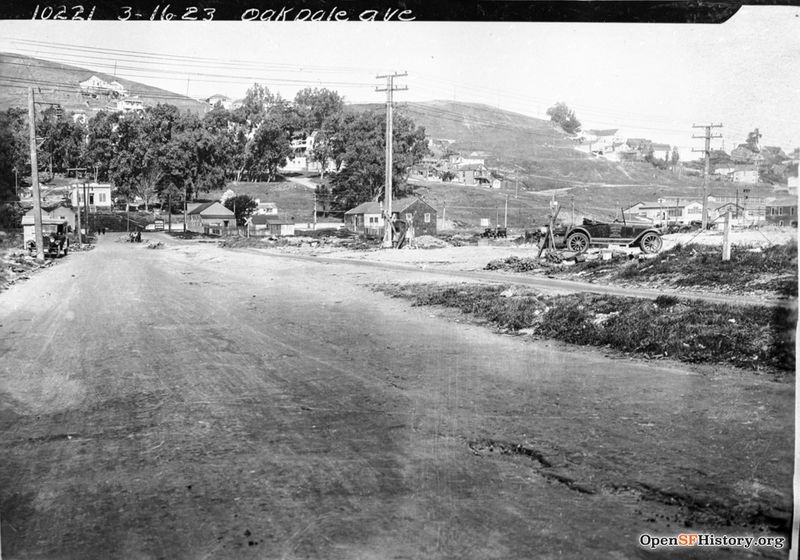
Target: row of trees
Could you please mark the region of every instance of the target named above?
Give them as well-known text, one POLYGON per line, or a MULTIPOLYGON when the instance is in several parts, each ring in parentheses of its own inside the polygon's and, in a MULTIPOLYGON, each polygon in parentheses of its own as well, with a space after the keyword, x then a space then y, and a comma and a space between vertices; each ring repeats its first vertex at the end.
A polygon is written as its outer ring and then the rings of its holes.
MULTIPOLYGON (((272 181, 292 153, 291 140, 315 134, 314 149, 306 156, 320 163, 323 175, 329 161, 335 171, 319 192, 335 209, 346 209, 361 202, 383 197, 385 118, 382 111, 357 113, 346 111, 343 98, 335 91, 308 88, 299 92, 292 103, 256 84, 248 90, 242 105, 234 110, 227 110, 219 104, 203 116, 181 112, 172 105, 158 105, 137 113, 99 112, 83 125, 55 106, 41 112, 36 125, 37 136, 42 139, 39 158, 43 179, 72 168, 86 167, 96 173, 100 181, 112 181, 121 195, 130 199, 138 195, 149 205, 155 199, 194 197, 199 193, 223 188, 228 180, 272 181)), ((13 107, 0 115, 0 188, 8 195, 9 176, 15 172, 21 177, 29 175, 27 111, 13 107)), ((403 115, 397 114, 394 123, 394 180, 400 195, 406 192, 404 181, 409 167, 427 153, 424 130, 403 115)))

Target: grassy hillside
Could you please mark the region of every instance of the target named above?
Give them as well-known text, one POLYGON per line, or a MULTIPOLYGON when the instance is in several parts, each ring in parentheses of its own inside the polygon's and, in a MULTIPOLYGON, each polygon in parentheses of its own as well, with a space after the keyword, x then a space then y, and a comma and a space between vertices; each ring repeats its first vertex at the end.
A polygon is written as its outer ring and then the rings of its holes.
MULTIPOLYGON (((679 177, 669 172, 660 170, 647 163, 628 162, 618 163, 590 156, 574 149, 574 143, 562 130, 548 121, 480 104, 448 101, 430 101, 398 104, 397 112, 408 115, 419 125, 424 126, 428 138, 452 140, 452 149, 463 152, 488 151, 495 157, 490 166, 509 170, 506 179, 516 180, 518 176, 528 190, 545 190, 590 185, 639 185, 653 189, 668 187, 698 186, 700 182, 695 178, 679 177)), ((349 105, 350 110, 382 109, 382 104, 349 105)))
POLYGON ((10 53, 0 53, 0 111, 12 107, 27 107, 27 87, 36 86, 37 101, 41 101, 60 104, 68 111, 82 111, 90 114, 104 108, 115 100, 101 94, 96 98, 86 97, 80 93, 79 83, 95 75, 108 82, 116 80, 124 86, 131 94, 140 97, 146 106, 153 106, 159 103, 173 104, 183 111, 204 112, 207 108, 205 104, 175 93, 104 73, 22 55, 10 53))

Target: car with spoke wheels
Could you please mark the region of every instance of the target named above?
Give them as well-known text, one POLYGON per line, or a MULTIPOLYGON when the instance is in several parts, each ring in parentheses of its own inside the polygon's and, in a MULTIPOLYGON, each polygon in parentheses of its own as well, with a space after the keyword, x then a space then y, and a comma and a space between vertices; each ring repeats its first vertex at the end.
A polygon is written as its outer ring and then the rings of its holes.
POLYGON ((611 245, 626 245, 630 247, 638 247, 645 253, 651 254, 658 253, 663 245, 660 231, 649 223, 633 222, 604 222, 585 218, 581 224, 568 227, 566 226, 557 227, 553 233, 556 246, 577 253, 583 253, 593 246, 600 247, 611 245))

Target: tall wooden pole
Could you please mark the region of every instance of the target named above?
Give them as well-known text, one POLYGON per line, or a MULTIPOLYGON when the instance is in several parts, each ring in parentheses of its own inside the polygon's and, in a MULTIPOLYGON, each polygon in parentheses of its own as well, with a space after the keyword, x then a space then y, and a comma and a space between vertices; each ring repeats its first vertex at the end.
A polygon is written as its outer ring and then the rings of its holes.
POLYGON ((724 227, 723 246, 722 261, 730 261, 731 255, 730 239, 731 221, 731 211, 729 206, 728 208, 725 220, 724 227))
POLYGON ((37 148, 35 130, 35 110, 34 91, 32 87, 28 87, 29 134, 30 144, 31 170, 31 176, 33 195, 34 227, 34 238, 36 246, 36 259, 40 262, 44 262, 44 250, 43 241, 40 190, 38 175, 38 169, 37 148))
POLYGON ((705 146, 703 150, 692 150, 695 151, 700 151, 704 152, 705 158, 705 165, 703 181, 702 202, 702 231, 705 231, 707 226, 707 203, 708 197, 707 193, 708 185, 708 179, 710 172, 710 142, 712 138, 721 138, 721 135, 712 136, 711 132, 712 128, 721 128, 723 124, 711 124, 707 125, 693 125, 693 128, 704 128, 706 133, 702 136, 693 136, 693 138, 705 138, 705 146))
POLYGON ((404 90, 409 89, 405 86, 401 87, 394 87, 394 78, 408 76, 405 72, 377 76, 378 79, 383 78, 387 78, 387 84, 385 88, 376 88, 376 91, 387 91, 386 136, 385 175, 384 212, 385 216, 384 237, 382 245, 385 248, 392 248, 392 225, 391 221, 392 213, 392 153, 393 135, 392 124, 393 92, 397 90, 404 90))
POLYGON ((82 248, 81 222, 81 216, 80 193, 80 188, 76 183, 75 187, 76 203, 76 223, 78 242, 78 249, 82 248))

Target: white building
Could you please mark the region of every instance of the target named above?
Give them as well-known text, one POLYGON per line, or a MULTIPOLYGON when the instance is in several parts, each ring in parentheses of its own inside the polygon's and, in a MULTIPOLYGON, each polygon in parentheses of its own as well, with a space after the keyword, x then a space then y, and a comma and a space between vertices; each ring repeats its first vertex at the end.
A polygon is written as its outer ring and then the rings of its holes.
POLYGON ((121 99, 116 102, 116 111, 128 112, 133 111, 144 110, 144 103, 140 98, 136 97, 131 97, 129 98, 121 99))
POLYGON ((97 183, 93 182, 88 184, 88 186, 85 190, 82 185, 75 185, 70 192, 70 200, 73 207, 77 207, 79 201, 82 209, 85 203, 84 193, 88 190, 88 200, 89 208, 93 211, 98 208, 111 208, 113 202, 111 196, 111 192, 112 188, 110 183, 97 183))

